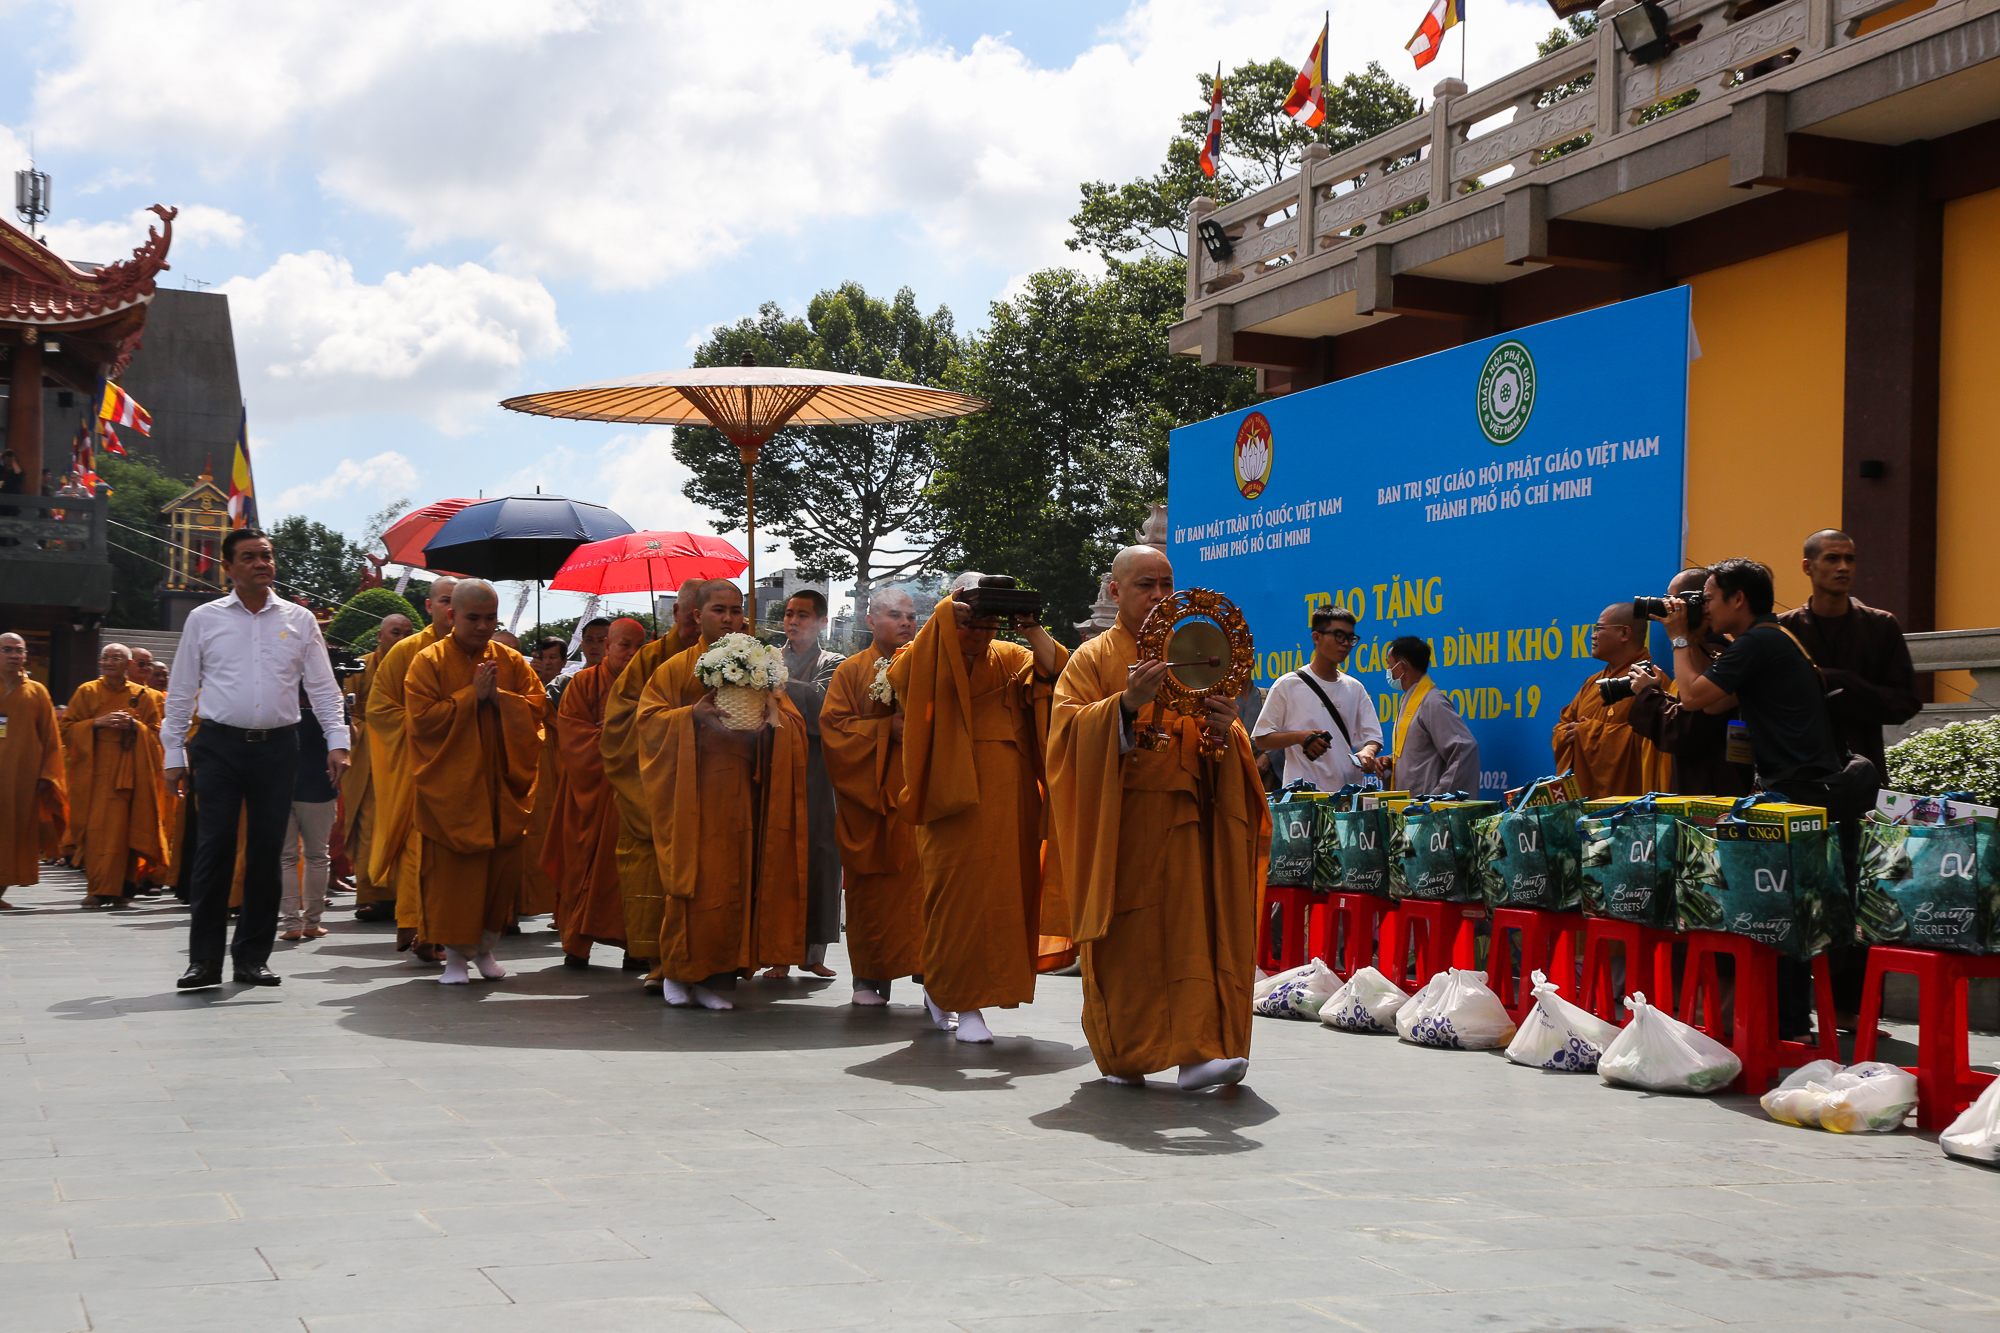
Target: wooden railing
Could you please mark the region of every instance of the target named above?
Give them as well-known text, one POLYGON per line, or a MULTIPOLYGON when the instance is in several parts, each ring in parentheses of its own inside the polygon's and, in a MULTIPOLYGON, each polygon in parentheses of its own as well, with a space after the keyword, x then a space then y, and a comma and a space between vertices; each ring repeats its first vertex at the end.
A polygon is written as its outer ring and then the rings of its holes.
MULTIPOLYGON (((1907 0, 1780 0, 1760 7, 1756 0, 1666 0, 1677 44, 1663 60, 1635 67, 1618 44, 1607 4, 1599 31, 1474 91, 1454 78, 1439 83, 1429 112, 1337 155, 1316 144, 1306 150, 1299 173, 1224 207, 1197 199, 1188 221, 1188 305, 1272 279, 1300 262, 1347 247, 1490 184, 1503 174, 1515 180, 1548 166, 1547 149, 1585 136, 1595 145, 1685 110, 1672 102, 1692 92, 1691 107, 1798 63, 1826 56, 1920 17, 1912 13, 1890 28, 1856 36, 1856 29, 1907 0), (1231 254, 1211 259, 1196 229, 1212 218, 1229 238, 1231 254)), ((1961 8, 1966 0, 1944 0, 1933 9, 1961 8)))

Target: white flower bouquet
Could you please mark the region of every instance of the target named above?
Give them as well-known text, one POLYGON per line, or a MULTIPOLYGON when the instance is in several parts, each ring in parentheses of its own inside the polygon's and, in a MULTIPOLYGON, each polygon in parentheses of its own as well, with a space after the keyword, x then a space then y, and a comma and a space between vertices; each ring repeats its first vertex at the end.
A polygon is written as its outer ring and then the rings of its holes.
POLYGON ((702 684, 716 690, 716 703, 726 725, 738 730, 753 730, 763 725, 767 718, 770 693, 783 687, 789 677, 781 652, 747 634, 737 633, 723 636, 696 661, 696 676, 702 684))
POLYGON ((882 657, 875 663, 873 676, 868 692, 869 700, 894 708, 897 704, 897 697, 889 679, 889 672, 893 662, 893 657, 882 657))

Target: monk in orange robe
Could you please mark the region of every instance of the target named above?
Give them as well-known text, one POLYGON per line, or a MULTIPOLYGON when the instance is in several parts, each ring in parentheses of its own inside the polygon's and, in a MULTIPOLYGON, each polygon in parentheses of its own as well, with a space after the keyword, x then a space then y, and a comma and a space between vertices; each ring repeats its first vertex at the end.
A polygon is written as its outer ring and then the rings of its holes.
POLYGON ((543 688, 521 654, 492 641, 498 626, 498 595, 488 582, 466 578, 452 592, 451 633, 418 654, 403 683, 413 803, 412 826, 419 849, 420 937, 445 949, 444 985, 470 981, 468 962, 487 980, 507 975, 491 952, 501 930, 511 922, 519 897, 542 745, 543 688))
MULTIPOLYGON (((616 851, 625 920, 624 935, 628 950, 627 964, 641 966, 650 973, 658 961, 647 952, 657 946, 665 907, 654 820, 641 775, 637 712, 640 695, 662 665, 699 641, 698 602, 703 580, 689 580, 677 591, 673 632, 643 646, 613 684, 604 705, 602 743, 606 774, 620 818, 620 835, 616 851)), ((649 980, 647 990, 657 989, 657 983, 649 980)))
POLYGON ((419 847, 412 835, 413 802, 404 689, 409 668, 421 651, 449 635, 454 577, 444 576, 434 581, 425 603, 431 624, 393 645, 379 661, 371 684, 366 717, 375 808, 369 857, 369 874, 373 882, 395 896, 398 952, 414 948, 419 959, 436 961, 436 942, 420 942, 419 847))
POLYGON ((1599 681, 1626 675, 1635 664, 1649 659, 1646 644, 1647 622, 1633 619, 1631 602, 1608 606, 1591 629, 1591 656, 1607 665, 1583 684, 1574 700, 1562 710, 1551 740, 1557 770, 1574 772, 1585 799, 1638 795, 1667 790, 1671 781, 1671 757, 1663 754, 1630 726, 1632 696, 1607 705, 1600 696, 1599 681))
POLYGON ((0 633, 0 907, 8 907, 3 894, 8 887, 38 884, 40 859, 55 854, 68 823, 61 733, 47 688, 27 676, 27 646, 20 634, 0 633))
MULTIPOLYGON (((632 952, 625 935, 624 903, 618 871, 619 814, 608 785, 601 743, 604 707, 613 684, 646 641, 646 630, 638 621, 624 617, 610 625, 601 661, 575 674, 563 690, 558 714, 559 750, 561 767, 560 794, 544 857, 544 867, 557 883, 556 917, 566 966, 588 967, 592 943, 610 944, 632 952)), ((656 941, 646 944, 641 957, 658 951, 656 941)))
POLYGON ((923 893, 913 828, 901 815, 904 713, 871 694, 878 672, 915 635, 915 604, 908 593, 894 588, 872 594, 865 619, 874 639, 869 647, 845 660, 835 671, 819 716, 825 765, 836 792, 835 826, 845 878, 846 940, 853 976, 853 1004, 865 1006, 885 1005, 893 979, 910 975, 921 980, 923 969, 923 893))
POLYGON ((531 916, 554 913, 557 908, 557 880, 542 867, 560 796, 560 765, 557 732, 558 694, 550 692, 550 684, 559 676, 566 659, 566 645, 560 639, 546 638, 533 645, 533 653, 525 657, 544 690, 543 749, 536 786, 536 801, 529 828, 521 898, 516 915, 531 916))
MULTIPOLYGON (((1045 915, 1066 930, 1058 877, 1044 874, 1043 773, 1050 699, 1069 653, 1036 624, 1016 623, 1031 648, 993 639, 1000 625, 992 616, 975 621, 957 590, 938 607, 908 649, 896 657, 888 677, 906 712, 903 753, 905 782, 902 810, 914 825, 925 898, 924 984, 933 1021, 967 1043, 993 1040, 982 1010, 1032 1002, 1045 915)), ((979 574, 966 574, 953 584, 958 591, 976 586, 979 574)))
POLYGON ((1235 700, 1213 695, 1195 719, 1158 708, 1155 698, 1168 669, 1158 661, 1127 670, 1137 658, 1137 635, 1151 609, 1173 593, 1173 566, 1157 548, 1139 545, 1118 553, 1108 587, 1119 609, 1115 626, 1077 649, 1056 685, 1049 749, 1049 786, 1053 850, 1069 890, 1083 974, 1085 1033, 1100 1069, 1110 1082, 1141 1085, 1148 1074, 1177 1066, 1182 1090, 1238 1082, 1248 1067, 1255 969, 1255 930, 1271 829, 1250 738, 1238 722, 1235 700), (1171 738, 1164 752, 1136 744, 1142 714, 1157 716, 1171 738), (1218 759, 1199 753, 1204 733, 1229 747, 1218 759))
POLYGON ((376 631, 376 647, 363 657, 363 671, 348 680, 355 723, 351 730, 350 765, 342 778, 341 792, 343 831, 353 871, 356 920, 385 920, 393 918, 393 891, 373 880, 370 870, 377 793, 369 758, 367 708, 376 674, 392 647, 415 632, 409 616, 393 613, 383 618, 376 631))
POLYGON ((766 721, 756 729, 734 730, 726 724, 712 689, 698 678, 697 661, 716 642, 743 632, 743 594, 726 580, 714 580, 698 589, 700 640, 656 671, 642 693, 637 714, 641 776, 652 817, 664 899, 658 976, 667 1003, 676 1007, 734 1008, 717 990, 729 988, 740 971, 805 962, 808 843, 806 777, 808 746, 803 718, 777 681, 765 693, 766 721))
POLYGON ((162 818, 165 803, 164 752, 160 736, 162 712, 157 691, 129 680, 130 652, 123 644, 108 644, 100 654, 101 677, 80 686, 69 703, 62 722, 68 792, 73 812, 68 842, 74 846, 73 858, 86 870, 89 907, 116 907, 131 893, 141 860, 165 863, 165 839, 162 818))

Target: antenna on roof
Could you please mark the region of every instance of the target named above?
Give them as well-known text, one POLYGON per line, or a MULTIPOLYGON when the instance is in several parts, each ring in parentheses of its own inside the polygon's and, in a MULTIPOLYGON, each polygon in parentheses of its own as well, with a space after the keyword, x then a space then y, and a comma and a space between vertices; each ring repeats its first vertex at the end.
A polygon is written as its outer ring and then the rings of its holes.
POLYGON ((31 238, 46 244, 46 235, 35 236, 35 231, 51 213, 51 179, 48 173, 35 169, 31 159, 30 167, 16 171, 16 213, 26 224, 31 238))

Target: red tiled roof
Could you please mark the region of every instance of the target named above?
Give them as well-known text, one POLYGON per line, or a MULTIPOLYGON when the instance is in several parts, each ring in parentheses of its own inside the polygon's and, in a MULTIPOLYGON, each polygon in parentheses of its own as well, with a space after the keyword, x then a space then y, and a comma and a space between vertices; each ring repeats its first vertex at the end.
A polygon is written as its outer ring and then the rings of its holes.
POLYGON ((149 300, 155 291, 155 276, 170 267, 165 260, 172 238, 172 222, 178 210, 155 205, 151 210, 161 218, 165 233, 149 226, 147 240, 128 258, 90 273, 67 262, 15 226, 0 218, 0 320, 46 326, 92 322, 149 300))

